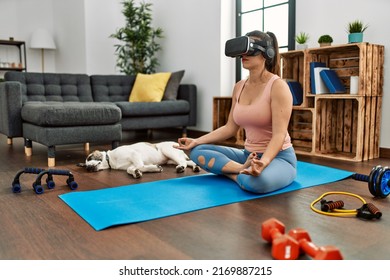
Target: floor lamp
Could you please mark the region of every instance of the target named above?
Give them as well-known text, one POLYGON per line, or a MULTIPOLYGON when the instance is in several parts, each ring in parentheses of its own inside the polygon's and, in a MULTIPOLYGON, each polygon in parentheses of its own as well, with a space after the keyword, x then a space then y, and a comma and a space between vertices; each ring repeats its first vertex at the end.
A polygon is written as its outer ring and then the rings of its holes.
POLYGON ((44 50, 47 49, 56 49, 56 47, 53 39, 52 36, 47 30, 43 29, 37 29, 32 35, 30 43, 30 48, 33 49, 40 49, 41 53, 42 73, 44 72, 44 50))

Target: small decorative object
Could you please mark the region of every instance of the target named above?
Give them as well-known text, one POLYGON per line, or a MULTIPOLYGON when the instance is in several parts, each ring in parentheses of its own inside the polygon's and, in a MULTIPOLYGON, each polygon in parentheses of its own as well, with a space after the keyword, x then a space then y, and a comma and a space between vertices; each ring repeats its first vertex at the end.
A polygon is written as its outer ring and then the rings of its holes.
POLYGON ((351 76, 350 79, 350 94, 358 94, 359 88, 359 76, 351 76))
POLYGON ((14 37, 9 37, 9 41, 14 41, 14 37))
POLYGON ((296 35, 295 39, 298 44, 297 43, 297 48, 298 50, 307 49, 307 43, 309 39, 309 34, 304 32, 300 32, 300 33, 296 35))
POLYGON ((358 20, 356 20, 349 23, 347 29, 348 27, 347 32, 349 33, 348 40, 349 43, 356 43, 363 42, 363 33, 368 27, 368 25, 364 25, 362 21, 358 20))
POLYGON ((318 42, 320 45, 320 47, 329 46, 330 46, 333 41, 333 38, 329 35, 325 34, 327 35, 323 35, 319 37, 318 42))

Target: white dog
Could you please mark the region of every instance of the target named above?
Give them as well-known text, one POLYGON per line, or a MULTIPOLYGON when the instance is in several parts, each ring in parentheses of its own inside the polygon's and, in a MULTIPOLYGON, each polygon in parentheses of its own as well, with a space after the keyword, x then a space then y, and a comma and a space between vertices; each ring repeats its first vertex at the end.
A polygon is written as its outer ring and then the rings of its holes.
POLYGON ((89 154, 84 164, 79 165, 87 168, 88 171, 98 171, 111 168, 111 169, 124 170, 135 178, 142 178, 142 173, 151 172, 162 172, 162 168, 161 165, 168 164, 176 164, 176 172, 179 173, 184 172, 187 166, 192 168, 195 173, 201 171, 198 165, 187 157, 184 151, 175 148, 173 147, 179 145, 172 141, 167 141, 154 144, 145 142, 141 142, 129 145, 119 146, 113 150, 105 151, 95 151, 89 154))

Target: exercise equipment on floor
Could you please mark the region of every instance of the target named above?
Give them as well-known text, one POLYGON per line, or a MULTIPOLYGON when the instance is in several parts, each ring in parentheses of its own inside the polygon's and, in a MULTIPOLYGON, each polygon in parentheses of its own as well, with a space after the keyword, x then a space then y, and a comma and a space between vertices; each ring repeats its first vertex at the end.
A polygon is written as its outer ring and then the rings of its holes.
POLYGON ((69 176, 68 177, 66 181, 66 182, 68 186, 71 190, 74 190, 78 188, 78 184, 74 181, 74 177, 72 173, 70 171, 66 170, 52 169, 41 171, 38 175, 35 182, 33 184, 33 188, 36 189, 42 188, 41 184, 41 180, 44 175, 47 175, 46 181, 48 189, 52 189, 55 187, 55 183, 53 179, 53 175, 69 176))
POLYGON ((369 175, 367 175, 356 173, 351 176, 354 179, 360 181, 367 182, 370 193, 375 197, 386 198, 390 193, 390 168, 386 166, 382 167, 381 165, 376 165, 378 166, 373 167, 369 175))
POLYGON ((285 227, 283 223, 275 218, 270 218, 262 223, 261 228, 261 235, 264 240, 272 244, 271 250, 271 254, 274 259, 281 260, 293 260, 298 259, 301 254, 306 254, 316 260, 342 260, 343 257, 339 249, 334 246, 316 246, 311 240, 310 236, 306 230, 299 228, 292 229, 285 235, 285 227))
POLYGON ((311 240, 309 233, 305 229, 300 228, 292 229, 287 234, 298 241, 302 253, 309 255, 312 258, 316 260, 341 260, 343 259, 342 255, 340 251, 337 247, 331 245, 323 246, 318 246, 314 244, 311 240))
POLYGON ((281 260, 294 260, 298 258, 300 253, 299 243, 295 239, 290 236, 285 234, 285 225, 276 219, 272 218, 262 223, 262 228, 261 235, 264 240, 272 244, 271 254, 274 259, 281 260))
POLYGON ((336 191, 332 192, 326 192, 316 199, 310 204, 310 208, 315 212, 321 214, 330 216, 345 217, 356 217, 369 220, 374 219, 379 219, 382 215, 378 208, 372 203, 367 203, 365 199, 360 196, 359 195, 347 192, 339 192, 336 191), (362 205, 360 208, 354 209, 344 209, 344 203, 342 200, 332 201, 328 201, 324 198, 329 195, 350 196, 356 198, 361 201, 362 205), (322 204, 320 209, 316 208, 316 204, 319 202, 322 204))
MULTIPOLYGON (((17 172, 12 183, 12 190, 14 193, 18 193, 21 192, 20 177, 23 174, 38 174, 43 171, 44 171, 44 169, 38 168, 27 167, 17 172)), ((36 193, 42 193, 43 191, 43 189, 34 189, 36 193)))
POLYGON ((41 181, 43 176, 47 175, 46 181, 48 189, 52 189, 55 187, 55 183, 53 179, 53 175, 68 176, 66 182, 70 189, 74 190, 78 188, 78 184, 74 180, 74 176, 69 170, 51 169, 46 170, 39 168, 27 167, 17 172, 12 183, 12 190, 15 194, 21 192, 20 177, 23 174, 38 174, 38 175, 32 186, 36 194, 42 194, 44 191, 41 181))

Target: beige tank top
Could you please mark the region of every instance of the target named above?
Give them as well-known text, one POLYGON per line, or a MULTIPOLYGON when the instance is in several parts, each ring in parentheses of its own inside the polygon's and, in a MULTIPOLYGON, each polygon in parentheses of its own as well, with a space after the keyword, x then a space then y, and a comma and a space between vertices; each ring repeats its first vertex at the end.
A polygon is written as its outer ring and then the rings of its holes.
MULTIPOLYGON (((272 86, 275 80, 281 78, 275 74, 267 83, 261 96, 257 98, 249 105, 242 105, 239 103, 239 99, 245 85, 246 80, 241 81, 241 87, 237 96, 235 107, 233 113, 233 118, 236 124, 244 128, 246 137, 245 144, 245 149, 251 152, 263 153, 266 149, 272 137, 272 123, 271 100, 270 94, 272 86)), ((292 146, 290 136, 287 132, 282 149, 282 151, 292 146)))

